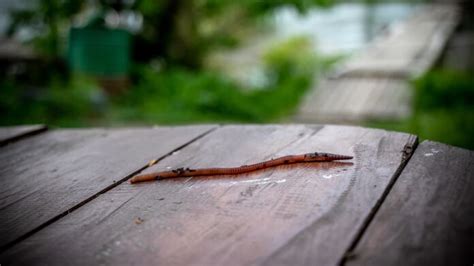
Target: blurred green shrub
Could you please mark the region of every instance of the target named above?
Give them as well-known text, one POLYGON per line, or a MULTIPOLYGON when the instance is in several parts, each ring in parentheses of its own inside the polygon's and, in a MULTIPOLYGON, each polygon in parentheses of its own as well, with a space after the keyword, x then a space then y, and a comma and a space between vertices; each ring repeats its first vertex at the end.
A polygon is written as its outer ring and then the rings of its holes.
POLYGON ((272 81, 264 87, 254 88, 242 88, 231 80, 216 73, 202 70, 198 71, 175 67, 156 71, 145 65, 138 66, 132 75, 136 77, 136 86, 130 90, 126 96, 116 100, 112 120, 141 121, 152 123, 232 122, 254 122, 261 123, 283 119, 292 113, 306 91, 314 81, 316 70, 321 69, 326 69, 336 62, 337 58, 329 58, 317 57, 307 39, 298 37, 276 45, 267 52, 264 59, 267 69, 272 81))
POLYGON ((467 73, 445 70, 435 70, 414 81, 415 93, 415 114, 412 123, 414 128, 422 138, 436 140, 450 144, 467 148, 474 150, 474 77, 467 73))
POLYGON ((118 12, 126 10, 139 13, 143 19, 143 26, 141 31, 136 33, 134 44, 134 59, 138 62, 147 63, 156 58, 161 58, 170 63, 188 67, 199 68, 202 60, 207 53, 215 47, 232 45, 238 42, 238 33, 245 28, 255 28, 256 22, 282 6, 292 7, 300 12, 304 12, 314 6, 329 6, 336 0, 246 0, 242 1, 226 0, 145 0, 130 1, 112 0, 87 1, 75 0, 37 0, 31 5, 26 4, 20 9, 11 12, 11 22, 8 27, 8 35, 15 35, 26 28, 34 34, 32 41, 40 54, 53 61, 60 59, 65 51, 67 32, 73 21, 89 20, 94 21, 97 15, 113 10, 118 12))
POLYGON ((428 73, 413 82, 414 92, 414 112, 411 118, 405 121, 398 123, 382 122, 372 123, 368 125, 393 130, 410 132, 417 135, 423 139, 428 139, 474 150, 474 77, 468 73, 459 72, 443 69, 438 69, 428 73))
POLYGON ((147 64, 135 65, 131 74, 132 87, 123 95, 118 95, 108 100, 93 80, 74 75, 69 81, 58 78, 51 78, 44 87, 34 88, 5 80, 2 85, 4 89, 0 91, 0 111, 8 115, 0 117, 0 124, 45 123, 54 126, 85 126, 95 124, 122 124, 139 123, 168 124, 210 122, 249 122, 262 123, 284 119, 292 113, 306 91, 315 80, 315 70, 329 67, 336 60, 332 58, 328 60, 316 56, 304 39, 298 38, 275 46, 266 55, 266 66, 274 81, 261 88, 242 88, 235 82, 217 73, 204 70, 196 70, 175 66, 157 68, 147 64))
POLYGON ((0 120, 1 125, 40 123, 51 125, 72 126, 83 125, 92 118, 97 117, 103 112, 106 101, 105 97, 101 89, 91 80, 84 77, 75 76, 70 81, 66 81, 59 79, 52 79, 49 83, 47 88, 22 85, 13 82, 9 80, 3 80, 0 85, 2 88, 0 91, 0 113, 2 113, 0 120))
POLYGON ((317 65, 317 61, 316 54, 311 51, 311 43, 309 39, 303 36, 299 36, 287 40, 281 43, 276 45, 267 51, 264 55, 264 61, 267 66, 273 73, 281 79, 284 79, 290 76, 304 76, 315 72, 317 65))
POLYGON ((206 54, 215 47, 233 45, 239 41, 242 32, 255 30, 257 23, 277 9, 283 7, 291 7, 303 13, 313 7, 326 7, 337 2, 333 0, 245 0, 241 1, 229 0, 164 0, 160 1, 152 0, 143 0, 135 2, 132 8, 143 14, 144 19, 143 30, 135 40, 135 59, 141 62, 149 62, 150 58, 164 58, 167 62, 193 68, 199 68, 206 54))
POLYGON ((35 45, 34 46, 42 56, 49 60, 55 61, 64 53, 64 41, 67 33, 64 29, 65 26, 70 24, 70 20, 84 8, 85 1, 77 0, 70 0, 66 1, 60 0, 41 0, 28 4, 24 3, 23 8, 11 11, 11 20, 8 26, 8 35, 14 35, 17 31, 21 31, 24 26, 29 30, 31 35, 35 36, 32 41, 35 45))
POLYGON ((326 72, 336 63, 343 59, 344 55, 330 56, 321 56, 317 54, 310 39, 305 36, 296 36, 275 45, 268 50, 264 55, 264 62, 270 73, 281 79, 286 79, 292 77, 300 76, 317 75, 326 72))
POLYGON ((474 108, 474 76, 467 73, 448 70, 435 70, 414 81, 415 93, 415 108, 418 110, 454 109, 474 108))
POLYGON ((135 87, 128 91, 128 94, 115 101, 114 120, 140 121, 150 123, 169 123, 224 122, 236 121, 245 122, 265 122, 274 120, 290 113, 311 83, 311 76, 301 76, 283 80, 271 88, 253 90, 243 89, 228 79, 215 73, 202 71, 198 72, 177 68, 167 70, 157 73, 148 68, 140 68, 141 78, 135 87))

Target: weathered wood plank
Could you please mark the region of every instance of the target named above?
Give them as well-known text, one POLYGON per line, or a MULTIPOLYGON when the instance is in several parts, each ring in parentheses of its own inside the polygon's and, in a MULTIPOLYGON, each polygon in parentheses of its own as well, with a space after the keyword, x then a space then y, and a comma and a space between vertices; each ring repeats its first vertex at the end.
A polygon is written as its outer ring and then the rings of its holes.
POLYGON ((295 119, 298 121, 307 122, 316 121, 332 123, 348 123, 366 120, 389 119, 402 119, 408 117, 411 112, 410 104, 411 92, 408 82, 404 80, 381 78, 365 78, 358 77, 354 78, 340 78, 323 82, 319 87, 314 89, 307 97, 303 103, 295 119))
POLYGON ((33 231, 85 201, 91 197, 143 167, 151 160, 161 157, 209 130, 213 126, 197 126, 195 127, 162 127, 143 129, 128 129, 106 130, 101 129, 85 130, 56 130, 6 146, 0 154, 0 222, 0 246, 6 247, 33 231))
POLYGON ((0 146, 3 146, 10 142, 13 142, 27 136, 39 133, 44 131, 47 129, 46 126, 42 125, 24 125, 22 126, 14 126, 0 127, 0 146))
POLYGON ((364 76, 402 78, 410 78, 418 76, 427 71, 434 63, 441 53, 443 48, 459 22, 459 11, 456 5, 446 4, 431 4, 421 8, 408 19, 393 25, 386 34, 382 35, 378 38, 364 51, 356 55, 345 63, 339 70, 339 75, 346 77, 357 77, 364 76))
POLYGON ((474 152, 433 142, 425 141, 419 146, 387 197, 379 211, 375 216, 352 255, 348 265, 471 265, 474 258, 474 152))
MULTIPOLYGON (((347 250, 358 237, 379 206, 381 201, 405 164, 417 143, 417 137, 410 135, 383 135, 379 139, 372 137, 372 143, 363 149, 371 154, 360 153, 359 159, 350 188, 344 191, 341 196, 329 211, 298 232, 294 237, 265 260, 264 265, 336 265, 344 255, 339 251, 347 250), (404 147, 399 146, 404 142, 404 147)), ((367 143, 371 141, 364 138, 360 142, 367 143)))
POLYGON ((431 4, 423 6, 409 18, 391 26, 386 33, 382 34, 363 51, 350 58, 331 74, 331 79, 323 81, 308 94, 294 119, 299 122, 312 123, 358 123, 369 120, 398 120, 406 118, 411 112, 411 91, 409 87, 409 80, 422 74, 429 70, 441 54, 444 47, 459 21, 459 8, 453 4, 431 4))
POLYGON ((414 136, 353 127, 296 125, 292 126, 226 126, 211 133, 145 171, 147 172, 178 167, 221 167, 247 164, 283 155, 319 151, 355 155, 354 164, 328 163, 293 165, 237 176, 176 179, 134 185, 123 183, 37 233, 0 256, 0 261, 16 264, 106 264, 219 265, 285 264, 291 261, 293 265, 326 265, 338 262, 362 227, 401 164, 405 144, 413 144, 414 136))

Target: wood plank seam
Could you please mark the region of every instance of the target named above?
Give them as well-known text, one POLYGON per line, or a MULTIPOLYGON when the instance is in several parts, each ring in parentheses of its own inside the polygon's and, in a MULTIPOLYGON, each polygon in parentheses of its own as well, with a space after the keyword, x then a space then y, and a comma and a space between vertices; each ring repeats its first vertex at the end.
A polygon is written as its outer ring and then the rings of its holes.
POLYGON ((401 162, 399 166, 393 175, 390 182, 387 186, 381 197, 365 219, 361 227, 354 238, 351 242, 347 250, 341 260, 338 264, 342 266, 349 260, 353 259, 356 256, 353 252, 358 243, 369 226, 371 222, 382 205, 391 190, 409 161, 418 146, 419 142, 418 137, 413 135, 412 137, 405 146, 402 151, 403 154, 401 162))
POLYGON ((421 143, 403 171, 367 230, 353 252, 356 256, 345 264, 352 266, 361 265, 471 265, 473 261, 474 249, 473 243, 474 237, 474 195, 474 151, 451 146, 441 143, 426 140, 421 143))
POLYGON ((48 130, 48 127, 46 126, 42 126, 38 128, 12 137, 4 140, 0 140, 0 147, 2 147, 14 142, 16 142, 26 138, 34 136, 44 132, 48 130))
POLYGON ((69 214, 75 211, 93 200, 99 196, 107 192, 121 184, 127 181, 134 176, 153 165, 168 157, 187 146, 209 134, 220 127, 218 124, 217 126, 208 130, 187 142, 155 160, 152 160, 153 164, 149 163, 134 171, 128 175, 122 178, 98 192, 82 201, 65 211, 57 215, 40 225, 10 242, 6 244, 0 248, 0 254, 3 253, 17 244, 30 237, 41 230, 63 218, 69 214))
MULTIPOLYGON (((139 260, 144 264, 188 264, 205 265, 220 264, 263 265, 337 265, 368 215, 389 184, 402 159, 404 147, 412 135, 355 127, 325 126, 315 135, 317 128, 302 125, 288 126, 242 126, 238 125, 221 128, 179 151, 179 156, 171 156, 142 172, 186 166, 227 166, 292 153, 318 150, 354 154, 357 158, 352 167, 310 166, 284 168, 251 176, 223 178, 203 178, 165 181, 133 186, 125 182, 39 232, 0 255, 4 263, 31 264, 64 264, 64 260, 76 264, 132 264, 139 260), (212 154, 228 154, 232 156, 212 156, 212 154)), ((370 226, 374 223, 390 197, 392 189, 370 226)), ((149 156, 131 169, 139 167, 154 158, 149 156)), ((204 132, 207 128, 178 144, 178 145, 204 132)), ((112 177, 125 176, 129 171, 112 177)), ((362 241, 369 231, 369 227, 362 237, 362 241)), ((160 156, 172 149, 168 148, 160 156)))

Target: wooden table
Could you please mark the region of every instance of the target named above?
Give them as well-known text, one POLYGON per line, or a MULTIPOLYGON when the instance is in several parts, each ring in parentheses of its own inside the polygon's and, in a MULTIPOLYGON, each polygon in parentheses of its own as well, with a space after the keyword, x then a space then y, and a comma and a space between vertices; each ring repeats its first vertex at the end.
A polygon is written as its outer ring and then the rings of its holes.
POLYGON ((0 265, 38 264, 57 265, 125 264, 142 265, 335 265, 469 265, 473 264, 474 202, 474 152, 428 141, 418 144, 414 135, 357 127, 312 125, 201 125, 196 126, 110 129, 46 129, 40 126, 0 129, 0 227, 0 265), (284 155, 304 153, 320 151, 356 156, 351 162, 313 163, 288 165, 237 176, 181 178, 132 185, 127 181, 135 174, 179 167, 214 167, 237 166, 284 155))

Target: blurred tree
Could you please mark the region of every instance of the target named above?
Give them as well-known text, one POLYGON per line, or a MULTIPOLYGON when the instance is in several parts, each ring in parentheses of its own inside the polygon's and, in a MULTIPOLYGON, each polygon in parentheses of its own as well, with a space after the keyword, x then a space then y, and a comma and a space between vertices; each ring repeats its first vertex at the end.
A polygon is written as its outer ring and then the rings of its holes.
POLYGON ((147 61, 151 58, 162 57, 166 62, 195 68, 200 66, 203 56, 211 49, 218 45, 226 45, 235 43, 235 35, 239 27, 250 24, 256 19, 282 6, 290 6, 295 8, 299 11, 303 12, 314 6, 328 6, 336 0, 245 0, 241 1, 227 0, 138 0, 133 7, 144 15, 144 27, 142 32, 136 39, 135 58, 140 61, 147 61))
MULTIPOLYGON (((15 71, 15 76, 9 77, 17 80, 15 82, 39 85, 43 85, 48 82, 52 77, 67 79, 69 73, 65 63, 61 58, 65 50, 64 44, 67 33, 65 30, 71 23, 73 15, 78 14, 84 6, 84 1, 78 0, 40 0, 31 2, 23 1, 26 3, 25 8, 13 10, 11 14, 12 21, 7 30, 7 36, 12 37, 23 29, 27 29, 28 34, 27 41, 32 43, 38 56, 39 61, 34 64, 29 64, 25 67, 23 67, 21 72, 15 71)), ((5 70, 3 74, 10 72, 5 70)))
POLYGON ((112 9, 118 11, 130 9, 140 12, 144 19, 142 31, 135 37, 134 54, 134 59, 141 62, 148 62, 153 59, 160 58, 167 63, 196 68, 200 66, 203 56, 211 49, 218 45, 226 45, 236 43, 235 34, 241 26, 251 24, 256 19, 281 6, 291 6, 302 12, 313 6, 328 6, 337 0, 245 0, 241 1, 227 0, 138 0, 134 1, 116 0, 100 0, 92 1, 70 0, 40 0, 35 4, 26 9, 12 13, 13 21, 9 31, 11 35, 22 27, 26 26, 34 30, 36 36, 34 41, 40 53, 50 58, 59 58, 64 52, 61 46, 64 42, 65 33, 72 22, 72 18, 83 10, 87 6, 95 6, 102 10, 108 10, 112 9))
POLYGON ((61 54, 62 51, 61 46, 63 42, 60 31, 62 26, 71 24, 72 17, 80 12, 84 5, 84 1, 78 0, 40 0, 24 9, 12 11, 12 22, 9 27, 7 34, 11 36, 23 27, 27 27, 32 31, 32 35, 35 36, 34 40, 35 46, 44 57, 51 58, 58 58, 61 54))

